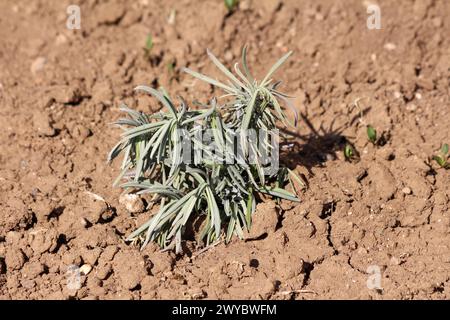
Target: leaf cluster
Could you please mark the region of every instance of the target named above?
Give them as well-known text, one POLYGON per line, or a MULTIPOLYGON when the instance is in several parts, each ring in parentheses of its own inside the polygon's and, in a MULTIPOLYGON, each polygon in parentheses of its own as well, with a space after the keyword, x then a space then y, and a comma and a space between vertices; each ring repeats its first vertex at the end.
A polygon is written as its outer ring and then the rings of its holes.
POLYGON ((115 123, 124 128, 121 138, 109 154, 108 161, 115 159, 119 154, 123 154, 121 172, 114 184, 136 194, 150 194, 152 202, 159 203, 159 211, 145 223, 128 236, 126 240, 139 242, 144 246, 150 241, 156 241, 162 248, 174 247, 180 252, 184 232, 188 223, 195 217, 201 217, 203 221, 200 236, 208 245, 224 236, 227 242, 235 235, 243 239, 244 232, 250 230, 257 202, 261 200, 261 194, 298 202, 297 196, 283 188, 286 183, 294 180, 301 184, 302 180, 291 170, 283 168, 268 174, 264 156, 273 152, 274 145, 270 135, 276 129, 277 123, 292 125, 284 113, 279 101, 289 103, 288 96, 278 91, 279 82, 274 82, 271 78, 273 74, 287 59, 291 53, 286 54, 272 66, 261 82, 256 81, 248 68, 245 47, 242 53, 242 70, 237 62, 234 66, 234 73, 227 69, 211 52, 207 51, 209 58, 228 79, 224 83, 190 69, 183 69, 190 75, 225 91, 225 103, 219 105, 215 98, 211 99, 208 105, 199 105, 199 109, 191 109, 185 100, 179 97, 179 104, 175 103, 164 90, 158 90, 145 86, 138 86, 135 90, 146 92, 158 100, 164 107, 162 111, 149 115, 131 109, 124 105, 120 109, 129 116, 119 120, 115 123), (202 157, 186 159, 185 143, 195 152, 200 152, 202 157), (243 138, 248 130, 262 132, 255 141, 243 138), (244 152, 236 155, 234 139, 240 139, 244 152), (198 137, 209 130, 213 133, 209 142, 198 137), (231 155, 234 161, 223 161, 231 155), (251 154, 253 161, 248 161, 251 154))

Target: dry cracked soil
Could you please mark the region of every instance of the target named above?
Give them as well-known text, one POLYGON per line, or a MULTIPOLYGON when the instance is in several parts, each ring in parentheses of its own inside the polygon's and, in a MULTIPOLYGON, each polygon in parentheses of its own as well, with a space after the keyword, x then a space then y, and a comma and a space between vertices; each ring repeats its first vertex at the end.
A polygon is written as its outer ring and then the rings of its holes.
POLYGON ((439 168, 430 158, 444 142, 450 143, 448 124, 450 109, 450 0, 376 0, 381 10, 381 29, 367 29, 368 1, 284 0, 241 0, 236 10, 229 14, 222 1, 155 0, 125 1, 80 0, 81 30, 67 30, 67 8, 73 1, 0 1, 0 192, 0 299, 450 299, 450 171, 439 168), (300 116, 298 127, 291 130, 292 140, 280 161, 301 173, 308 184, 299 203, 265 201, 258 205, 252 235, 247 241, 235 240, 202 250, 194 238, 184 241, 184 255, 161 251, 153 244, 141 251, 122 239, 151 215, 140 198, 132 207, 120 200, 121 190, 111 186, 119 171, 119 163, 106 164, 106 155, 121 133, 110 124, 121 116, 118 106, 123 101, 131 107, 151 114, 160 108, 150 97, 132 92, 136 85, 164 86, 173 95, 182 94, 189 101, 221 94, 209 86, 195 81, 179 70, 185 66, 219 76, 204 52, 208 47, 230 67, 246 43, 249 47, 249 65, 260 77, 281 54, 293 49, 294 55, 277 75, 283 81, 281 90, 296 97, 294 102, 300 116), (365 123, 373 125, 381 138, 379 146, 368 142, 365 123), (347 162, 342 151, 348 142, 360 156, 347 162), (79 288, 73 286, 70 270, 81 267, 79 288), (147 35, 152 34, 153 47, 148 55, 143 52, 147 35), (379 271, 380 287, 369 286, 374 271, 379 271))

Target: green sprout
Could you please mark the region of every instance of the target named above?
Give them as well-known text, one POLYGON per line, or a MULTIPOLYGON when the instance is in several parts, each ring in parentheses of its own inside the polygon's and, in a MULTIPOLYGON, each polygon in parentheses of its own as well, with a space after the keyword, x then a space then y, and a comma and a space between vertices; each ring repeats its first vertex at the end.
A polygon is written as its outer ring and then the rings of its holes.
POLYGON ((448 160, 450 157, 449 152, 449 148, 448 144, 443 144, 440 150, 439 154, 433 156, 433 160, 435 160, 441 168, 448 169, 450 168, 450 162, 448 162, 448 160))
POLYGON ((233 10, 237 7, 238 3, 238 0, 224 0, 224 3, 226 7, 229 10, 227 11, 231 11, 233 10))
POLYGON ((150 33, 148 36, 147 34, 146 42, 144 50, 145 50, 145 55, 148 56, 149 56, 152 49, 154 45, 152 36, 150 33))
POLYGON ((181 252, 181 244, 186 226, 197 218, 203 219, 199 238, 208 245, 219 240, 223 236, 228 243, 234 235, 242 239, 245 231, 249 231, 252 223, 252 216, 263 194, 292 201, 299 201, 298 197, 282 187, 294 179, 303 187, 303 181, 293 172, 284 167, 267 174, 267 164, 263 163, 260 153, 269 154, 273 147, 268 136, 279 122, 290 125, 279 102, 287 102, 287 96, 276 89, 279 83, 272 80, 271 76, 287 59, 291 53, 287 54, 274 64, 261 82, 255 81, 247 65, 245 46, 242 53, 242 72, 238 64, 234 65, 235 74, 228 70, 211 52, 207 51, 209 58, 229 80, 224 83, 189 69, 183 69, 189 74, 226 92, 226 101, 221 106, 214 97, 207 105, 201 105, 201 109, 191 110, 181 97, 178 107, 165 91, 139 85, 136 90, 146 92, 158 100, 165 108, 160 112, 150 115, 135 111, 124 105, 120 109, 128 114, 127 118, 119 119, 116 124, 125 128, 120 140, 109 154, 108 161, 112 161, 120 154, 124 155, 120 173, 114 184, 136 194, 147 194, 151 196, 151 202, 160 204, 158 212, 125 239, 144 246, 150 241, 154 241, 164 248, 175 248, 177 253, 181 252), (255 140, 241 140, 244 152, 236 157, 238 161, 219 161, 234 152, 234 145, 229 143, 234 133, 246 130, 259 130, 263 133, 255 140), (195 153, 199 151, 205 156, 191 162, 185 161, 182 145, 186 140, 195 153), (213 143, 203 141, 198 134, 211 128, 213 143), (253 150, 254 161, 249 161, 249 150, 253 150))
POLYGON ((171 62, 168 62, 167 65, 167 69, 169 73, 169 74, 173 74, 173 73, 175 70, 175 64, 172 60, 171 62))
POLYGON ((344 153, 345 159, 349 161, 353 158, 354 154, 354 150, 352 146, 351 145, 347 143, 344 148, 344 153))
POLYGON ((377 133, 375 129, 370 125, 367 125, 367 134, 369 141, 373 143, 374 144, 376 144, 377 138, 377 133))

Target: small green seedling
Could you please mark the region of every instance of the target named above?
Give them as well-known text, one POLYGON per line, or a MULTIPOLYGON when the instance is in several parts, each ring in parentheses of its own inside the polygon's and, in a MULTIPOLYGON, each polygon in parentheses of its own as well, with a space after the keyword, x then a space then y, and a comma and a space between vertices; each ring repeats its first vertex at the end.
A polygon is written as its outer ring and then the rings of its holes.
POLYGON ((434 155, 433 158, 433 160, 435 160, 441 168, 448 169, 450 168, 450 162, 448 162, 448 160, 450 157, 449 153, 448 155, 449 149, 449 148, 448 144, 443 144, 438 155, 434 155))
POLYGON ((374 144, 376 144, 377 138, 377 133, 375 129, 370 125, 367 125, 367 134, 369 141, 373 143, 374 144))
POLYGON ((239 0, 224 0, 224 3, 228 10, 228 11, 232 11, 233 10, 237 7, 238 1, 239 0))
POLYGON ((359 103, 360 99, 361 100, 365 98, 359 98, 354 101, 353 105, 357 107, 359 110, 360 115, 359 118, 360 123, 366 126, 366 130, 368 138, 369 141, 375 145, 381 146, 385 144, 387 141, 388 137, 386 135, 389 133, 383 132, 378 138, 376 129, 371 125, 369 124, 364 120, 363 111, 360 106, 359 103))
POLYGON ((354 152, 353 147, 349 144, 347 143, 344 148, 344 155, 346 159, 350 161, 353 157, 354 156, 354 152))
POLYGON ((169 62, 167 65, 167 69, 169 73, 169 74, 173 74, 173 73, 175 70, 175 64, 172 60, 172 62, 169 62))
POLYGON ((360 160, 359 159, 359 154, 352 143, 347 141, 344 147, 343 151, 345 159, 345 161, 351 162, 360 160))
POLYGON ((149 34, 146 39, 146 42, 144 50, 145 50, 145 54, 147 57, 149 56, 152 49, 154 45, 152 35, 149 34))

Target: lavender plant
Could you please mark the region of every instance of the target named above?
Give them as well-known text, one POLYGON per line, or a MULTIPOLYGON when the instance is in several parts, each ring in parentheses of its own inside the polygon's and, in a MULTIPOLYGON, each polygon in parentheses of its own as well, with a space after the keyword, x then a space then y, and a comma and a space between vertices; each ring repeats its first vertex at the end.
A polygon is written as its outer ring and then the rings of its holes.
POLYGON ((138 86, 136 90, 145 92, 153 96, 165 107, 164 111, 149 115, 132 110, 124 105, 120 109, 128 114, 128 118, 119 119, 116 124, 125 128, 120 140, 107 157, 110 162, 120 154, 124 155, 120 173, 114 184, 136 194, 152 194, 151 201, 160 204, 159 211, 127 237, 128 241, 140 242, 143 248, 149 241, 155 241, 163 248, 175 247, 176 252, 181 252, 181 244, 186 226, 197 215, 204 218, 200 237, 208 245, 224 236, 226 243, 235 235, 243 239, 244 232, 250 230, 257 202, 261 200, 261 193, 293 201, 299 201, 296 195, 282 188, 287 182, 302 181, 294 172, 286 168, 270 170, 269 154, 278 158, 276 138, 272 137, 278 123, 291 124, 284 113, 279 100, 289 103, 287 96, 277 90, 279 83, 272 80, 271 76, 287 59, 291 53, 287 54, 274 64, 260 83, 254 79, 247 65, 245 47, 242 54, 242 73, 237 62, 234 66, 235 75, 230 71, 208 50, 208 56, 229 80, 224 83, 189 69, 183 69, 190 75, 207 82, 225 91, 225 102, 220 105, 214 97, 208 105, 200 105, 200 109, 190 109, 183 99, 176 105, 166 92, 145 86, 138 86), (247 132, 258 132, 252 136, 247 132), (236 152, 236 142, 238 146, 240 151, 236 152))

